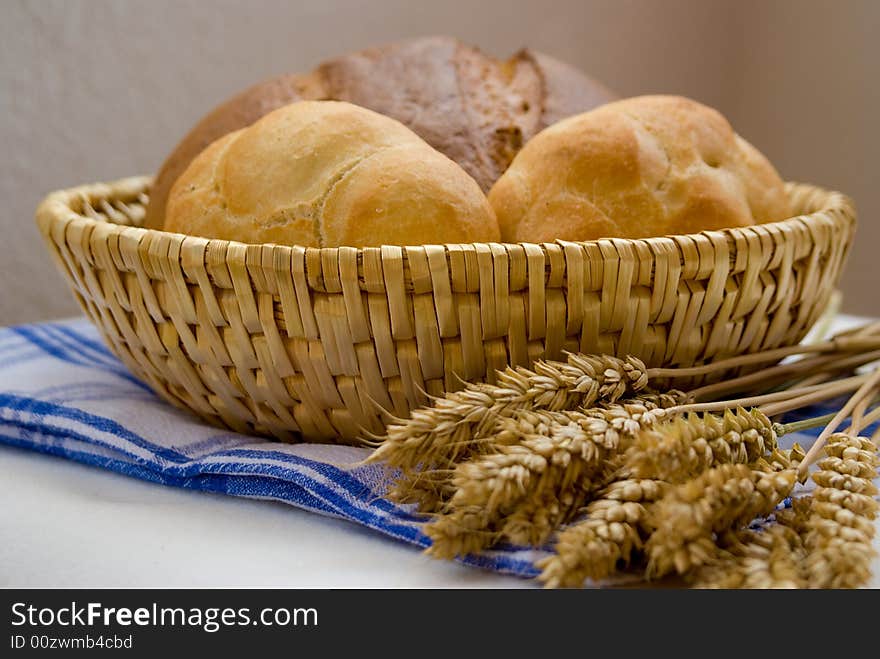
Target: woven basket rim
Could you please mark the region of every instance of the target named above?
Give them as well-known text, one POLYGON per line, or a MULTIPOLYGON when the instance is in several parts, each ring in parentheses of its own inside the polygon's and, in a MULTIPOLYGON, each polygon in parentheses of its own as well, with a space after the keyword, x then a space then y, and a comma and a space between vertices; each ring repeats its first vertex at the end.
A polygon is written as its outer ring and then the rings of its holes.
POLYGON ((88 217, 73 209, 73 204, 113 198, 135 200, 148 194, 153 176, 140 175, 104 182, 91 183, 53 191, 44 198, 36 209, 35 218, 41 232, 48 237, 54 224, 60 220, 67 222, 75 221, 107 227, 112 231, 144 236, 157 235, 180 242, 195 241, 216 246, 247 248, 267 246, 278 249, 329 250, 356 250, 359 254, 366 250, 384 249, 389 247, 405 251, 412 248, 437 247, 458 249, 515 246, 535 246, 541 248, 546 245, 571 245, 582 246, 606 243, 655 246, 666 245, 669 241, 692 240, 702 237, 726 237, 730 242, 744 234, 776 229, 783 231, 798 223, 808 223, 829 212, 837 212, 854 219, 856 212, 853 200, 847 194, 806 183, 789 181, 784 184, 789 197, 797 191, 808 192, 820 198, 814 210, 781 220, 742 227, 736 227, 690 233, 636 238, 611 237, 585 241, 569 241, 558 239, 551 242, 536 243, 522 242, 511 243, 499 242, 449 243, 442 244, 430 243, 415 245, 390 245, 363 247, 345 246, 325 247, 292 245, 276 243, 252 243, 184 234, 117 223, 110 218, 106 221, 88 217))

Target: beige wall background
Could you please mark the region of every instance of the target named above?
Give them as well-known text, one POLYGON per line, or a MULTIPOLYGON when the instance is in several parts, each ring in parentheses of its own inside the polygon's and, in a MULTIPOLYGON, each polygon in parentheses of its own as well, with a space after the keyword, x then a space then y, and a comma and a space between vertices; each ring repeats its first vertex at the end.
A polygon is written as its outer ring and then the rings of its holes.
POLYGON ((305 70, 335 54, 404 37, 449 33, 501 57, 527 45, 575 63, 625 96, 656 92, 682 93, 719 108, 742 134, 770 156, 785 178, 814 182, 852 194, 860 210, 860 233, 843 285, 845 310, 880 316, 875 283, 875 252, 880 243, 880 181, 878 175, 880 96, 880 1, 576 0, 501 0, 429 2, 336 0, 303 1, 161 0, 2 0, 0 14, 0 325, 45 319, 77 313, 70 294, 45 252, 31 216, 38 201, 52 189, 154 171, 176 142, 202 114, 224 98, 254 81, 287 71, 305 70))

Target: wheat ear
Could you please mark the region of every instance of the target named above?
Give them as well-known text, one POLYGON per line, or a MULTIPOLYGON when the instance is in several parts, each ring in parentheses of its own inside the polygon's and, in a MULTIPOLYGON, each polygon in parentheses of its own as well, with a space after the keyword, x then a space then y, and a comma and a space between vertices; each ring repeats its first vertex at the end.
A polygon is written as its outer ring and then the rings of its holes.
POLYGON ((747 529, 735 533, 721 552, 718 560, 698 568, 688 575, 688 580, 693 587, 719 589, 743 588, 750 589, 794 589, 802 587, 806 584, 801 567, 805 552, 801 538, 795 530, 780 524, 772 524, 758 531, 747 529))
POLYGON ((775 521, 780 524, 790 528, 802 537, 808 532, 808 521, 811 515, 812 495, 790 498, 790 506, 774 512, 775 521))
POLYGON ((744 464, 724 464, 706 471, 696 478, 674 488, 651 508, 649 523, 654 530, 646 544, 646 551, 649 559, 648 576, 661 576, 673 571, 683 574, 716 558, 717 546, 714 539, 715 534, 745 526, 758 516, 767 514, 790 493, 796 481, 795 470, 771 473, 754 471, 744 464))
POLYGON ((747 410, 739 408, 735 411, 727 410, 721 415, 692 413, 663 424, 657 424, 653 429, 640 433, 625 457, 624 472, 632 477, 664 480, 673 483, 683 482, 714 466, 729 463, 752 463, 764 458, 776 448, 776 435, 769 419, 757 409, 747 410))
POLYGON ((838 433, 831 435, 824 449, 827 456, 818 462, 819 470, 811 476, 817 486, 812 498, 805 540, 807 551, 806 564, 810 588, 853 588, 863 585, 870 577, 870 564, 875 553, 871 544, 875 531, 873 522, 879 506, 874 497, 878 490, 871 480, 877 476, 877 447, 870 439, 838 433))
POLYGON ((646 368, 641 361, 633 357, 590 356, 570 353, 566 362, 538 361, 533 370, 509 367, 497 373, 496 384, 467 384, 463 390, 449 393, 435 400, 433 406, 415 410, 409 419, 388 426, 385 435, 376 440, 380 443, 367 462, 383 462, 401 471, 400 483, 391 496, 406 501, 425 499, 424 504, 431 504, 433 499, 442 500, 442 495, 433 496, 431 482, 425 483, 421 472, 450 469, 467 458, 484 453, 494 432, 497 419, 515 416, 517 411, 527 409, 555 411, 593 406, 597 401, 615 402, 628 392, 635 393, 647 387, 646 368), (414 488, 408 487, 407 482, 418 483, 414 488))
POLYGON ((646 505, 658 499, 667 485, 661 481, 651 480, 629 479, 613 482, 585 508, 586 518, 571 525, 559 532, 555 547, 555 553, 535 564, 543 571, 539 578, 548 587, 579 587, 588 579, 599 580, 612 574, 619 564, 628 564, 634 551, 640 550, 643 543, 640 529, 646 514, 646 505))
POLYGON ((663 416, 658 404, 673 405, 679 397, 672 395, 651 400, 621 404, 610 404, 583 412, 527 412, 517 419, 504 419, 499 423, 500 435, 507 437, 494 454, 484 455, 458 465, 452 477, 454 492, 442 514, 427 526, 425 531, 433 540, 431 554, 446 557, 470 553, 489 546, 504 537, 517 544, 540 545, 549 538, 558 525, 570 519, 585 502, 589 493, 597 487, 596 477, 601 477, 605 463, 643 429, 663 416))

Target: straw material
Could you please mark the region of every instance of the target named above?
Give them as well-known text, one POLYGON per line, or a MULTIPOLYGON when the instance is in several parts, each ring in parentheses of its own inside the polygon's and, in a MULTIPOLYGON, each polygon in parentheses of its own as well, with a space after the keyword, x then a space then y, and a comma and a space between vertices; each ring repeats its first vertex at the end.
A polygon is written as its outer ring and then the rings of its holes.
POLYGON ((695 365, 711 359, 797 343, 821 314, 839 278, 855 229, 855 211, 845 195, 793 183, 787 188, 800 217, 752 227, 642 240, 611 239, 580 243, 492 244, 365 248, 306 248, 210 240, 139 228, 151 179, 131 178, 112 183, 83 186, 50 194, 36 212, 38 225, 79 302, 121 360, 162 397, 210 421, 242 432, 268 434, 284 440, 355 442, 363 430, 378 433, 385 427, 382 409, 402 418, 433 395, 461 388, 463 381, 494 381, 495 371, 509 364, 526 366, 539 358, 564 359, 564 351, 636 356, 650 367, 695 365))

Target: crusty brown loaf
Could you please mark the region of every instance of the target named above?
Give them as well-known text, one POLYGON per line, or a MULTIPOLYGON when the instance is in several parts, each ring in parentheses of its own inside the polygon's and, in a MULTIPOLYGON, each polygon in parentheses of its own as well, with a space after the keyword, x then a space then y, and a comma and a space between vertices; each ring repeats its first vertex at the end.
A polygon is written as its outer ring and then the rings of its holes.
POLYGON ((783 219, 788 216, 789 206, 782 179, 765 157, 736 133, 720 113, 695 101, 675 96, 645 96, 618 101, 562 121, 541 132, 527 144, 488 194, 496 213, 504 242, 540 242, 556 240, 587 240, 609 237, 633 238, 698 232, 783 219))
POLYGON ((543 128, 568 115, 588 110, 614 98, 610 92, 572 67, 540 53, 524 50, 503 62, 449 37, 427 37, 381 46, 328 61, 309 74, 281 76, 245 90, 206 115, 177 146, 157 173, 144 225, 152 229, 162 227, 169 188, 197 154, 219 137, 250 124, 270 111, 297 100, 344 100, 379 112, 403 122, 434 147, 460 164, 486 192, 505 169, 522 144, 543 128))
POLYGON ((181 233, 253 243, 273 243, 321 247, 347 245, 353 246, 406 245, 430 243, 499 241, 499 230, 490 205, 475 181, 454 162, 438 152, 400 122, 350 103, 331 101, 301 101, 275 110, 247 128, 224 135, 196 157, 173 186, 168 199, 165 229, 181 233))

